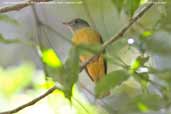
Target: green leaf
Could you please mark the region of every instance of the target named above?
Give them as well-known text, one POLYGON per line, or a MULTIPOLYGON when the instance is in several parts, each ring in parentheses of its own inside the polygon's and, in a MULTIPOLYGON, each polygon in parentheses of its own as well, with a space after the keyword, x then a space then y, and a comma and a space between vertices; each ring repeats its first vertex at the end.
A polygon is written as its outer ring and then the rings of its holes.
POLYGON ((123 112, 118 114, 151 114, 151 112, 154 112, 154 114, 156 114, 155 112, 157 111, 166 106, 163 98, 162 97, 162 96, 154 94, 148 93, 143 93, 135 97, 129 99, 128 97, 124 98, 124 97, 120 95, 121 96, 119 100, 118 101, 119 103, 117 104, 120 104, 120 102, 125 102, 123 103, 122 103, 118 110, 121 111, 125 111, 123 112))
POLYGON ((42 56, 43 54, 42 59, 45 64, 43 64, 44 66, 44 71, 46 75, 52 78, 55 82, 59 83, 60 86, 59 87, 64 93, 67 98, 70 99, 72 95, 72 91, 73 85, 77 82, 78 78, 78 75, 80 71, 79 61, 79 57, 77 48, 73 47, 69 52, 68 58, 67 59, 64 65, 62 63, 59 59, 56 54, 53 50, 54 49, 48 49, 44 50, 42 56))
POLYGON ((9 15, 0 14, 0 21, 4 21, 4 22, 16 25, 20 24, 17 22, 18 21, 14 19, 8 16, 9 15))
POLYGON ((51 67, 61 67, 62 66, 62 62, 61 61, 53 49, 45 49, 44 51, 43 49, 42 55, 42 59, 44 63, 51 67))
POLYGON ((141 85, 141 86, 144 91, 144 92, 149 90, 147 90, 147 89, 149 85, 149 73, 145 73, 147 72, 143 73, 137 73, 133 75, 135 79, 137 79, 141 85))
POLYGON ((63 79, 61 78, 65 71, 64 70, 64 66, 62 62, 59 58, 55 51, 52 48, 42 49, 39 47, 37 47, 37 50, 41 59, 43 66, 43 68, 46 80, 49 81, 50 78, 51 80, 56 82, 57 80, 62 86, 62 81, 63 79))
POLYGON ((18 39, 5 39, 1 33, 0 36, 0 42, 7 44, 17 43, 21 43, 22 42, 18 39))
POLYGON ((155 75, 156 76, 160 79, 166 81, 169 85, 171 81, 171 75, 170 77, 171 72, 171 69, 161 69, 163 70, 151 67, 149 67, 149 69, 150 73, 155 75))
POLYGON ((117 71, 113 71, 106 75, 103 79, 98 82, 97 83, 95 89, 97 97, 98 96, 103 94, 107 92, 111 89, 120 84, 127 79, 128 79, 129 75, 129 73, 127 71, 123 70, 115 70, 117 71))
POLYGON ((136 72, 136 70, 142 66, 144 66, 145 63, 149 60, 149 56, 146 57, 142 56, 138 56, 133 62, 130 67, 130 73, 134 74, 132 73, 136 72))
POLYGON ((171 55, 170 51, 171 49, 170 34, 171 33, 165 32, 160 31, 160 32, 155 33, 155 35, 154 35, 150 38, 146 38, 143 43, 144 43, 144 45, 145 49, 154 54, 163 55, 161 56, 171 55))
POLYGON ((161 97, 161 96, 154 94, 143 94, 139 96, 138 95, 135 99, 134 98, 132 103, 137 105, 137 107, 140 111, 145 112, 149 110, 158 110, 163 106, 165 102, 164 101, 161 97))
POLYGON ((126 0, 125 5, 125 9, 129 16, 132 17, 135 11, 136 11, 140 4, 140 0, 126 0))
POLYGON ((43 68, 46 80, 49 81, 50 78, 51 80, 56 82, 57 81, 60 85, 61 86, 57 88, 60 88, 62 91, 63 87, 63 75, 65 75, 65 73, 64 66, 62 62, 59 58, 55 51, 52 48, 46 49, 41 50, 39 47, 37 49, 40 56, 43 64, 43 68))
POLYGON ((126 95, 131 98, 132 96, 132 98, 137 96, 141 94, 142 92, 141 86, 139 82, 133 77, 130 77, 130 78, 122 83, 120 87, 120 92, 124 93, 126 95))
POLYGON ((119 13, 120 13, 122 9, 124 4, 124 0, 112 0, 112 1, 115 5, 119 13))
POLYGON ((77 48, 80 56, 81 55, 87 55, 91 56, 97 53, 97 51, 98 53, 101 48, 101 45, 99 44, 81 44, 77 46, 77 48))
POLYGON ((78 75, 80 71, 79 58, 78 51, 76 47, 72 47, 74 48, 71 48, 69 55, 64 65, 65 74, 63 75, 64 77, 63 76, 64 82, 64 92, 66 97, 70 99, 72 95, 72 89, 73 85, 77 82, 78 78, 78 75))

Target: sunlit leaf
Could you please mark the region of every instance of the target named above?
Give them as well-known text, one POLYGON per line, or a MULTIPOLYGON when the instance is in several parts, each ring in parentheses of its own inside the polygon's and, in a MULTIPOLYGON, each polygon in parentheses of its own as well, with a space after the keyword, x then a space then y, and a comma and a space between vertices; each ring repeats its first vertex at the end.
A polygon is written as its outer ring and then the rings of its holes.
POLYGON ((135 72, 141 65, 141 62, 137 59, 132 63, 131 68, 131 70, 134 70, 131 72, 135 72))
POLYGON ((136 104, 138 105, 137 106, 141 112, 147 112, 149 110, 147 106, 144 104, 140 102, 136 104))
MULTIPOLYGON (((78 73, 80 72, 79 67, 80 69, 79 62, 79 57, 77 49, 78 48, 72 47, 68 55, 68 57, 64 65, 62 63, 56 55, 54 51, 52 49, 44 50, 42 55, 42 59, 45 64, 44 65, 44 70, 47 76, 51 77, 55 82, 60 84, 60 87, 59 87, 64 93, 67 98, 70 99, 72 95, 72 88, 74 84, 75 84, 78 79, 78 73)), ((53 85, 53 82, 52 83, 53 85)))
POLYGON ((0 21, 4 21, 4 22, 16 25, 20 24, 17 22, 18 21, 14 19, 8 16, 9 15, 0 14, 0 21))
POLYGON ((57 67, 55 68, 62 66, 62 63, 58 56, 56 54, 54 50, 52 49, 47 49, 43 51, 42 54, 42 58, 43 62, 51 67, 57 67))
POLYGON ((149 56, 145 57, 141 56, 138 56, 133 62, 130 67, 130 73, 134 73, 136 70, 142 66, 144 66, 145 63, 149 60, 149 56))
POLYGON ((141 36, 141 38, 147 38, 151 36, 152 36, 153 33, 150 31, 144 31, 141 36))
POLYGON ((129 75, 129 73, 127 71, 123 70, 115 70, 117 71, 113 71, 108 74, 102 79, 98 82, 97 83, 95 89, 97 96, 98 96, 109 91, 111 89, 120 84, 127 79, 128 79, 129 75))
POLYGON ((141 5, 147 3, 149 1, 147 0, 140 0, 141 2, 140 3, 141 5))
MULTIPOLYGON (((43 69, 45 77, 46 82, 47 81, 50 81, 50 87, 51 85, 51 84, 55 83, 59 83, 59 87, 57 88, 60 88, 62 91, 63 87, 63 76, 65 73, 64 66, 62 62, 58 57, 56 53, 53 49, 49 48, 50 49, 45 49, 41 50, 38 46, 37 49, 43 64, 43 69)), ((49 85, 49 82, 47 82, 47 84, 45 82, 45 86, 47 86, 48 83, 49 85)))

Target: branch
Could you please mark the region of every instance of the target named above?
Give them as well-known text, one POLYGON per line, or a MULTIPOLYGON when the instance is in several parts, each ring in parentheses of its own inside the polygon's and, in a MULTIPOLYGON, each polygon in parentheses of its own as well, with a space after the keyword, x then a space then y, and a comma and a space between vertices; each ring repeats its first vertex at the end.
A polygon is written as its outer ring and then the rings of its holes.
POLYGON ((50 94, 57 89, 59 89, 55 86, 54 86, 48 90, 43 94, 39 96, 36 98, 35 98, 32 100, 14 109, 8 111, 2 112, 0 112, 0 114, 10 114, 15 113, 25 108, 35 104, 36 103, 50 94))
MULTIPOLYGON (((127 25, 120 30, 120 32, 119 32, 114 36, 112 37, 107 41, 103 44, 102 48, 97 54, 92 57, 86 62, 81 66, 81 70, 83 70, 86 66, 88 64, 94 59, 97 57, 98 57, 99 54, 102 53, 105 48, 109 45, 117 41, 117 40, 122 38, 122 37, 126 32, 139 18, 143 16, 145 12, 151 8, 154 4, 153 2, 151 3, 150 3, 145 7, 134 17, 132 19, 127 25)), ((51 88, 48 91, 36 98, 31 101, 28 102, 23 105, 20 106, 12 110, 4 112, 0 112, 0 114, 10 114, 15 113, 23 109, 36 103, 53 92, 54 90, 59 89, 55 86, 51 88)), ((8 12, 6 11, 11 11, 12 7, 11 9, 9 8, 10 9, 6 8, 9 9, 5 11, 8 12)), ((2 9, 2 7, 0 10, 1 13, 2 9)))
POLYGON ((97 58, 105 49, 106 48, 108 48, 106 47, 113 43, 122 38, 123 38, 124 35, 128 30, 139 18, 143 16, 145 12, 149 10, 154 4, 152 1, 151 3, 150 3, 145 7, 136 15, 135 15, 129 23, 120 30, 120 32, 119 32, 108 40, 103 44, 101 50, 97 53, 95 53, 97 54, 93 56, 84 63, 82 64, 80 70, 81 68, 81 72, 87 65, 88 64, 93 60, 97 58))
POLYGON ((26 7, 35 3, 42 2, 47 2, 51 0, 25 0, 27 1, 20 2, 14 5, 7 6, 1 7, 0 8, 0 13, 4 13, 12 11, 18 11, 26 7))
POLYGON ((21 9, 30 5, 30 1, 32 1, 30 0, 28 1, 27 1, 13 5, 10 6, 0 7, 0 13, 3 13, 11 11, 17 11, 21 9))

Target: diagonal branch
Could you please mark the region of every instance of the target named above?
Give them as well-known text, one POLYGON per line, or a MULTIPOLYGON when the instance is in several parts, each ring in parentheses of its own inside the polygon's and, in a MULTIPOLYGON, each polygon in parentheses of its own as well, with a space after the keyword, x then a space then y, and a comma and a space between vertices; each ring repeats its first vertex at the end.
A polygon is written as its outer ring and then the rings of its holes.
POLYGON ((101 50, 84 63, 82 64, 80 70, 81 68, 81 71, 85 68, 87 64, 88 64, 97 57, 98 57, 98 55, 102 53, 105 49, 106 48, 111 44, 122 38, 123 38, 124 35, 128 30, 139 18, 143 16, 145 12, 151 8, 154 4, 152 1, 151 3, 150 3, 140 11, 137 15, 133 17, 131 21, 126 25, 115 35, 105 42, 104 43, 102 46, 101 50))
POLYGON ((33 105, 39 101, 47 96, 57 89, 60 89, 55 86, 54 86, 51 88, 43 94, 26 103, 14 109, 8 111, 2 112, 0 112, 0 114, 10 114, 15 113, 25 108, 33 105))
MULTIPOLYGON (((150 3, 140 11, 137 15, 133 17, 131 21, 124 27, 114 36, 112 37, 107 41, 103 44, 102 48, 97 54, 92 57, 86 62, 81 66, 81 70, 83 70, 86 66, 88 64, 94 59, 108 46, 113 43, 122 38, 122 37, 126 32, 139 18, 143 16, 145 12, 149 10, 154 4, 153 2, 151 3, 150 3)), ((36 98, 31 101, 28 102, 23 105, 20 106, 12 110, 11 110, 4 112, 0 112, 0 114, 10 114, 15 113, 23 109, 36 103, 53 92, 54 90, 59 89, 55 86, 51 88, 48 91, 36 98)), ((1 12, 1 8, 0 10, 1 12)))

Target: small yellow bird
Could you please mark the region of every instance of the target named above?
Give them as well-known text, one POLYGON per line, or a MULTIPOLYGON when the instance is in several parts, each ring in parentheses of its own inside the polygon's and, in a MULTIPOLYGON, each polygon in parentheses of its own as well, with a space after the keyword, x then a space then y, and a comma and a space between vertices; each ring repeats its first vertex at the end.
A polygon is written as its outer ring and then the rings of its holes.
MULTIPOLYGON (((90 27, 90 26, 85 20, 78 18, 77 18, 68 22, 62 23, 69 27, 73 34, 72 42, 76 45, 85 44, 91 45, 96 44, 101 44, 103 43, 102 39, 100 35, 97 31, 90 27)), ((86 67, 86 71, 91 79, 92 81, 96 82, 102 79, 107 72, 107 66, 106 61, 103 56, 103 54, 100 54, 96 59, 89 63, 86 67)), ((79 56, 81 63, 87 62, 86 61, 93 56, 90 55, 80 55, 80 58, 79 56)))

